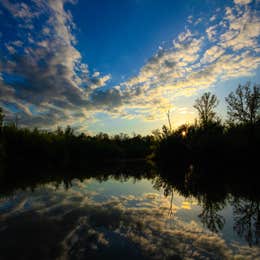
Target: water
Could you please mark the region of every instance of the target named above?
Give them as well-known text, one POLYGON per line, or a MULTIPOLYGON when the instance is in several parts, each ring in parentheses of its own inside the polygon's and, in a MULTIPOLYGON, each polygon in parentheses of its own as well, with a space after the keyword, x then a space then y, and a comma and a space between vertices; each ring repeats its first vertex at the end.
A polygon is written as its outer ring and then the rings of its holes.
POLYGON ((182 191, 164 181, 156 175, 133 177, 121 173, 119 176, 109 175, 96 178, 91 177, 78 179, 73 177, 69 182, 55 181, 49 180, 37 185, 33 184, 28 188, 23 184, 24 189, 16 188, 9 192, 3 192, 0 201, 0 259, 149 259, 260 259, 259 234, 257 223, 259 219, 259 202, 231 195, 225 196, 224 200, 209 199, 209 194, 194 196, 195 195, 184 196, 182 191))

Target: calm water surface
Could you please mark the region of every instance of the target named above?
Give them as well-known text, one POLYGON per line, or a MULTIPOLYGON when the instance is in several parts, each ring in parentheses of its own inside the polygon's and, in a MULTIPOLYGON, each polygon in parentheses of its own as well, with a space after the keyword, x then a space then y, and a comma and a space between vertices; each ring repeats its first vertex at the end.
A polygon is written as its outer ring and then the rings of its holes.
POLYGON ((99 181, 93 178, 86 179, 81 181, 74 179, 68 187, 51 182, 31 190, 17 190, 12 194, 0 196, 0 259, 144 259, 260 259, 258 222, 259 218, 259 202, 256 206, 253 201, 239 200, 231 196, 222 204, 205 205, 206 203, 192 196, 182 197, 176 189, 165 192, 165 188, 156 178, 148 179, 144 178, 137 180, 131 177, 127 178, 122 177, 116 179, 111 177, 104 181, 99 181))

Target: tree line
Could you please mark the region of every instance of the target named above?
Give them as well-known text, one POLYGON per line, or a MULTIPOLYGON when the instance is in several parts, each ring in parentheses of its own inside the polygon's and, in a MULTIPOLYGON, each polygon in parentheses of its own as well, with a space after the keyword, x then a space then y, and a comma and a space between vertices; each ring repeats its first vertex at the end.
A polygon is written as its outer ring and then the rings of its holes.
POLYGON ((215 161, 230 162, 237 160, 243 161, 254 158, 259 147, 260 141, 260 87, 256 85, 252 86, 248 83, 244 85, 239 85, 235 92, 231 92, 226 99, 228 119, 223 123, 215 110, 219 103, 218 98, 209 92, 204 93, 201 97, 195 100, 194 107, 198 113, 198 119, 192 124, 185 124, 173 130, 171 126, 170 118, 168 114, 169 127, 164 125, 161 130, 154 130, 151 135, 144 136, 138 135, 129 136, 125 134, 110 136, 104 133, 100 133, 94 136, 83 134, 77 134, 69 125, 65 130, 59 127, 54 131, 24 128, 18 128, 15 123, 4 124, 4 113, 0 107, 0 156, 1 168, 15 169, 26 167, 42 169, 82 169, 94 164, 126 160, 149 159, 174 167, 181 165, 190 165, 195 162, 204 161, 211 162, 215 161))

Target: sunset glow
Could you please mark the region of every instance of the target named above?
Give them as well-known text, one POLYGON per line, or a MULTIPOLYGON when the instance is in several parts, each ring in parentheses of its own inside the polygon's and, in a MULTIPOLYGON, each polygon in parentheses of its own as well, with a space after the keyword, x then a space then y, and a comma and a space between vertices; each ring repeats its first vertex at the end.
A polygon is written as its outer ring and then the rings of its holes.
POLYGON ((174 127, 194 120, 196 114, 192 106, 195 98, 205 91, 211 91, 220 97, 221 101, 218 111, 221 115, 226 116, 224 97, 240 83, 250 82, 255 83, 260 81, 259 66, 260 62, 259 37, 260 33, 259 0, 185 1, 149 1, 145 0, 109 1, 74 1, 70 0, 44 1, 17 1, 3 0, 0 4, 0 104, 5 110, 6 120, 13 121, 18 117, 20 126, 38 127, 48 129, 69 125, 78 131, 94 133, 102 131, 110 133, 127 132, 149 133, 167 122, 167 111, 171 110, 174 127))

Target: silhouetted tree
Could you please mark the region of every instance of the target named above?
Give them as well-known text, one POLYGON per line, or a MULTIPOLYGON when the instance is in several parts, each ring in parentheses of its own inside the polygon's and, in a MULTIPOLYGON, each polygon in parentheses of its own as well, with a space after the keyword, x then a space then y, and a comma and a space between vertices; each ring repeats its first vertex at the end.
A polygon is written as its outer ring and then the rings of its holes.
POLYGON ((3 133, 1 132, 4 130, 2 130, 4 115, 3 110, 0 106, 0 177, 3 170, 4 161, 3 163, 3 161, 5 154, 3 143, 3 139, 2 137, 3 133))
POLYGON ((256 123, 260 118, 260 87, 256 85, 254 85, 252 89, 250 85, 250 81, 244 85, 239 85, 235 92, 231 92, 227 98, 226 97, 226 101, 228 104, 228 112, 229 120, 232 122, 236 122, 244 124, 248 124, 252 126, 256 124, 256 123))
POLYGON ((0 127, 2 127, 4 118, 4 115, 2 107, 0 107, 0 127))
POLYGON ((204 126, 206 126, 211 122, 212 122, 217 119, 216 116, 216 114, 214 110, 217 106, 219 102, 216 96, 216 95, 209 93, 211 92, 206 92, 199 98, 195 100, 194 108, 197 109, 199 116, 200 123, 204 126))

